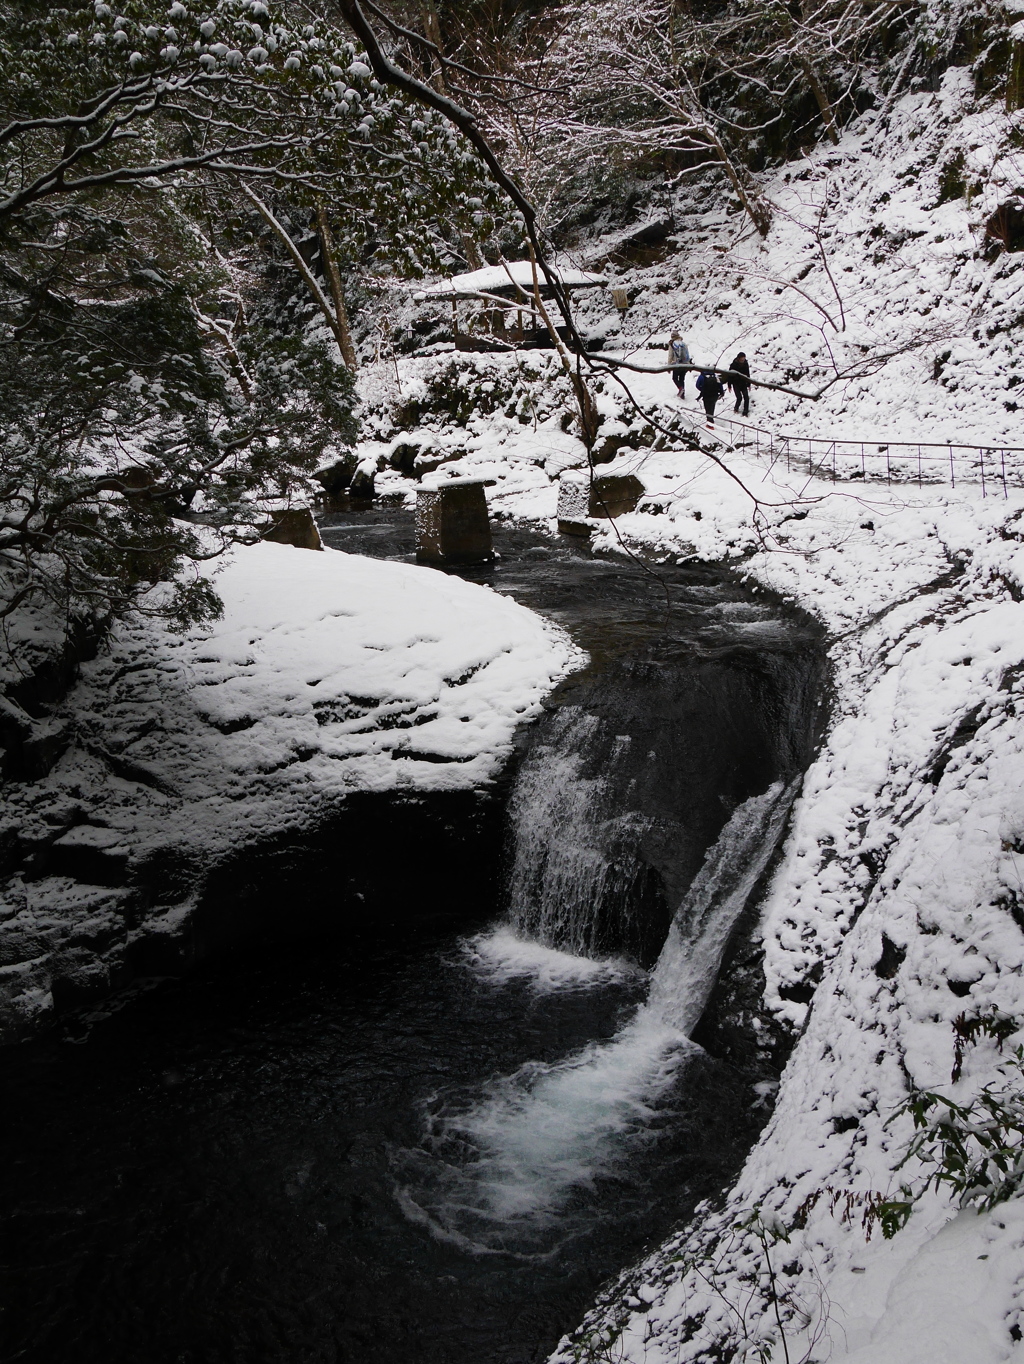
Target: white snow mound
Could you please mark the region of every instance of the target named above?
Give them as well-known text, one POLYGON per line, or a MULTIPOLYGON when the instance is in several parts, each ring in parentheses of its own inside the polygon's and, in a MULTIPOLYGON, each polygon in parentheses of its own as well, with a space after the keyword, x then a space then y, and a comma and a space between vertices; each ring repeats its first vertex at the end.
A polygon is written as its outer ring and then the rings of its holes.
MULTIPOLYGON (((250 833, 305 821, 323 800, 357 790, 473 788, 490 780, 508 755, 516 725, 535 713, 544 694, 581 656, 563 632, 503 595, 432 569, 359 557, 332 550, 318 553, 267 543, 234 551, 216 572, 215 583, 224 604, 223 619, 179 637, 156 621, 122 627, 108 654, 87 667, 72 699, 81 729, 101 749, 155 778, 161 824, 171 814, 208 842, 234 841, 241 821, 250 833)), ((144 819, 136 787, 115 823, 138 827, 144 819)))

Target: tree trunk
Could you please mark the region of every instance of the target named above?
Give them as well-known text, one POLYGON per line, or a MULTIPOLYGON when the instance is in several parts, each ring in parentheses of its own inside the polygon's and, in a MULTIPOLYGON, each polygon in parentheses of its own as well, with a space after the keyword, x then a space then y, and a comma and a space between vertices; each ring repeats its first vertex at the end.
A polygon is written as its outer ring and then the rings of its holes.
POLYGON ((838 145, 840 137, 835 118, 835 110, 824 89, 813 64, 809 59, 803 56, 799 56, 798 61, 807 78, 819 107, 827 134, 833 145, 838 145))
POLYGON ((780 24, 787 39, 792 47, 797 63, 806 76, 819 108, 827 134, 834 146, 841 140, 836 122, 834 107, 825 90, 815 66, 808 56, 799 50, 800 39, 795 33, 791 15, 781 3, 773 11, 780 24))
MULTIPOLYGON (((267 223, 277 235, 287 250, 296 268, 308 287, 314 299, 332 330, 344 357, 344 337, 348 336, 346 319, 344 331, 338 317, 325 296, 315 276, 308 266, 288 232, 264 202, 247 185, 241 184, 242 193, 250 200, 267 223)), ((350 336, 347 343, 351 346, 350 336)))
POLYGON ((321 256, 333 300, 337 324, 336 333, 345 364, 354 373, 357 368, 357 359, 351 335, 347 310, 344 299, 333 239, 326 213, 322 204, 318 201, 316 214, 321 256))
POLYGON ((737 195, 761 236, 767 236, 772 224, 771 210, 758 193, 755 187, 746 182, 722 141, 710 124, 706 122, 705 129, 709 135, 715 150, 737 195))
POLYGON ((437 49, 436 68, 432 64, 431 73, 431 79, 435 81, 438 89, 442 94, 448 94, 444 75, 442 39, 437 12, 430 0, 423 0, 421 7, 423 24, 425 35, 429 41, 437 49))

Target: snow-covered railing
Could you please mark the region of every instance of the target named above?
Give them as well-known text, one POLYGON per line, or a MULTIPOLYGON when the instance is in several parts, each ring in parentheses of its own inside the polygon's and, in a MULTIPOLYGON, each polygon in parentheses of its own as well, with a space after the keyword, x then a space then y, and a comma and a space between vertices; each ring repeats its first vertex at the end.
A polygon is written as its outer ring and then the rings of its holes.
POLYGON ((729 430, 729 441, 737 448, 750 450, 774 464, 784 460, 787 468, 805 468, 810 475, 839 481, 884 479, 887 483, 948 484, 954 488, 958 482, 980 484, 982 496, 1007 495, 1010 487, 1024 487, 1024 447, 926 442, 831 440, 824 438, 783 435, 716 415, 716 434, 722 426, 729 430))

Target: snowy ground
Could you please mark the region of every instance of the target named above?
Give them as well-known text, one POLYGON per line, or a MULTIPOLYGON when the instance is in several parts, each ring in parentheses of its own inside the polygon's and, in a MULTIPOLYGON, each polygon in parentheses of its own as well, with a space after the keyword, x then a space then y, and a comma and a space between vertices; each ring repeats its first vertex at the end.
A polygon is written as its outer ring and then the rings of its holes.
POLYGON ((6 840, 29 850, 29 866, 5 888, 1 942, 8 1023, 49 1013, 54 971, 105 978, 132 938, 181 929, 204 875, 224 853, 275 835, 312 828, 354 791, 467 791, 491 781, 510 750, 514 730, 578 656, 564 634, 506 597, 431 569, 269 544, 236 550, 215 572, 225 609, 222 621, 181 636, 152 621, 119 627, 62 707, 74 726, 76 739, 45 780, 7 786, 4 811, 6 840), (190 884, 161 886, 165 896, 127 933, 135 871, 162 863, 193 868, 190 884))
MULTIPOLYGON (((847 129, 838 148, 825 143, 763 180, 763 191, 775 215, 771 233, 762 240, 713 174, 660 194, 644 215, 673 224, 662 262, 632 265, 615 253, 624 231, 584 240, 560 259, 567 265, 599 268, 610 284, 626 290, 632 305, 621 319, 606 290, 579 294, 575 303, 582 331, 646 364, 661 361, 672 329, 683 332, 696 362, 727 365, 739 350, 746 351, 754 377, 822 395, 815 403, 755 388, 750 420, 777 433, 853 440, 1024 445, 1019 389, 1024 373, 1017 338, 1024 310, 1024 252, 997 251, 987 230, 997 207, 1018 201, 1024 175, 1020 141, 1024 110, 1006 113, 1001 100, 976 101, 969 69, 951 68, 937 91, 907 95, 888 112, 869 111, 847 129)), ((437 308, 397 304, 398 321, 440 315, 437 308)))
MULTIPOLYGON (((982 501, 974 494, 853 495, 801 485, 803 520, 785 522, 746 563, 757 580, 787 593, 825 619, 832 629, 836 701, 830 733, 797 805, 785 856, 764 909, 767 1007, 800 1033, 770 1124, 722 1213, 706 1216, 689 1235, 658 1252, 607 1312, 587 1325, 612 1323, 618 1342, 608 1358, 679 1363, 704 1358, 717 1343, 738 1350, 777 1337, 766 1291, 765 1259, 754 1236, 730 1230, 757 1208, 775 1216, 793 1238, 775 1249, 791 1359, 987 1363, 1019 1355, 1012 1333, 1024 1304, 1024 1222, 1017 1202, 982 1217, 929 1197, 891 1243, 828 1211, 833 1192, 894 1194, 921 1170, 894 1171, 910 1132, 909 1118, 884 1126, 911 1087, 937 1088, 964 1101, 996 1077, 1000 1055, 991 1043, 969 1051, 962 1080, 950 1087, 955 1017, 997 1009, 1023 1022, 1024 927, 1019 850, 1024 844, 1024 727, 1018 717, 1024 661, 1024 498, 982 501), (800 1231, 798 1209, 815 1193, 820 1201, 800 1231), (802 1312, 812 1320, 804 1333, 793 1319, 802 1312), (622 1311, 625 1292, 640 1311, 622 1311)), ((742 493, 716 469, 691 480, 686 502, 704 515, 685 534, 704 553, 742 543, 746 510, 742 493)), ((619 521, 620 530, 654 545, 667 550, 666 521, 637 514, 619 521)), ((741 461, 734 463, 751 487, 778 497, 781 478, 763 481, 741 461)))
MULTIPOLYGON (((995 251, 985 230, 998 206, 1012 200, 1024 181, 1020 141, 1024 110, 1007 115, 1000 101, 977 102, 968 69, 951 68, 938 91, 908 95, 888 114, 869 113, 848 128, 839 147, 821 145, 765 182, 765 194, 775 213, 773 230, 763 242, 740 213, 718 205, 707 187, 681 192, 674 207, 677 252, 664 262, 644 268, 604 268, 613 283, 628 288, 633 304, 619 328, 605 298, 580 298, 581 319, 618 345, 642 348, 666 344, 670 330, 681 329, 696 360, 727 365, 740 349, 747 353, 754 376, 810 392, 828 386, 817 403, 755 389, 751 419, 773 430, 832 439, 979 442, 1024 446, 1017 390, 1024 377, 1016 336, 1024 305, 1024 255, 995 251)), ((601 241, 572 253, 589 262, 602 254, 601 241)))

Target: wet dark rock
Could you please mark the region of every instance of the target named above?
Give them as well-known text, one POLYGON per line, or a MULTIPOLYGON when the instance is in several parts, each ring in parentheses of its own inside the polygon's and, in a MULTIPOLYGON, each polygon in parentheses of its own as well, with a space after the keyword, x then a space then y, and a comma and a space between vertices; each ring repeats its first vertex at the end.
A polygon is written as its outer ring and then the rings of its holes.
POLYGON ((328 498, 335 498, 349 487, 358 466, 358 456, 353 452, 349 452, 343 457, 326 468, 313 475, 322 486, 328 498))
POLYGON ((632 433, 610 432, 603 436, 599 431, 592 453, 592 460, 595 465, 609 463, 619 454, 622 449, 634 447, 635 437, 632 433))
POLYGON ((875 974, 881 979, 890 980, 895 977, 906 956, 906 947, 899 946, 890 940, 887 935, 883 934, 881 954, 874 967, 875 974))
POLYGON ((124 844, 124 835, 117 831, 85 824, 74 827, 50 844, 48 872, 53 875, 67 876, 90 885, 107 886, 119 886, 124 884, 130 851, 124 844))
POLYGON ((352 479, 349 489, 349 495, 353 501, 371 502, 375 495, 375 476, 373 472, 365 469, 357 469, 352 479))

